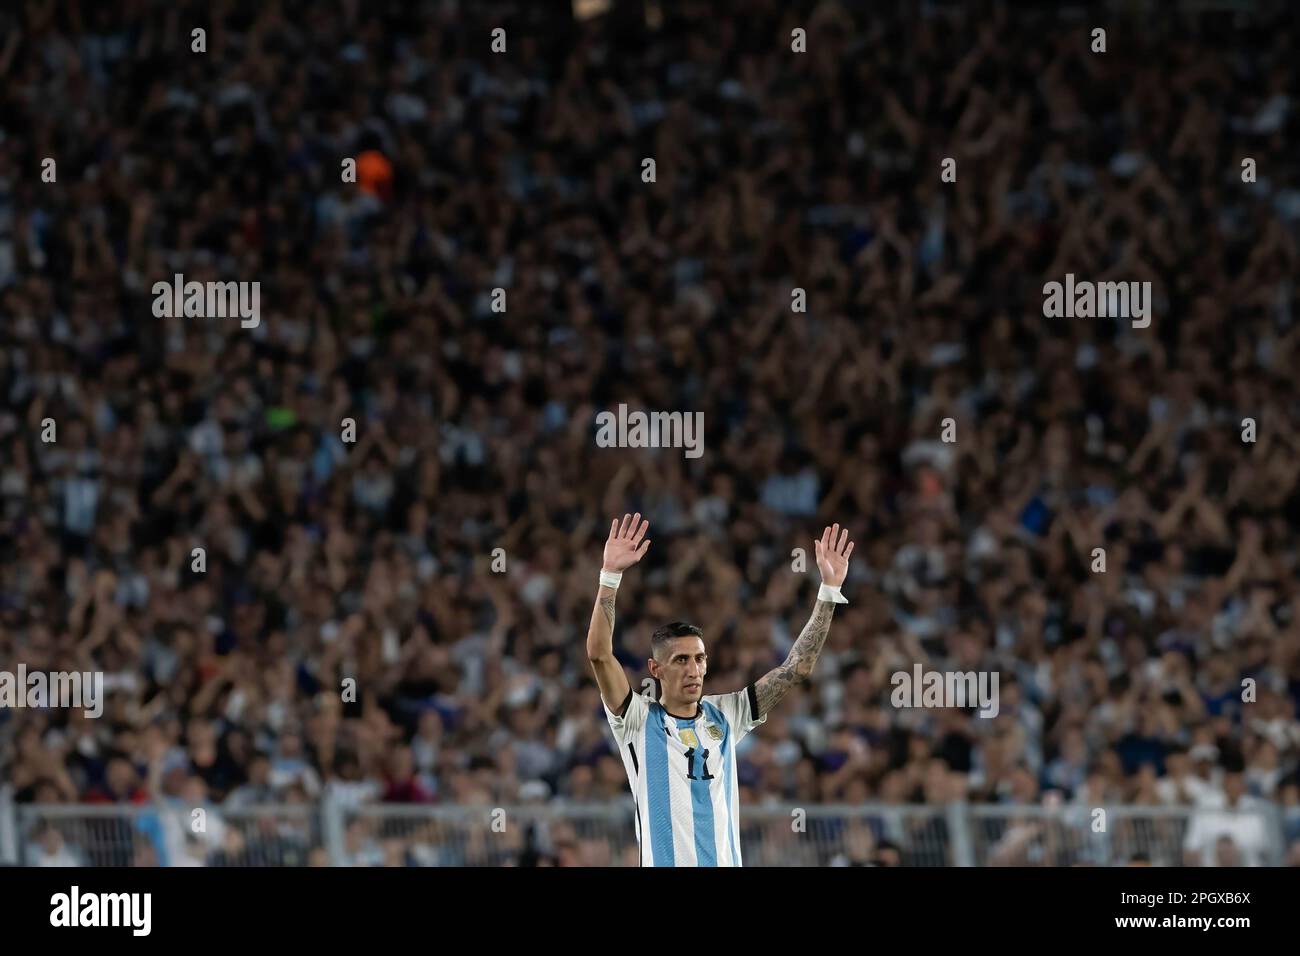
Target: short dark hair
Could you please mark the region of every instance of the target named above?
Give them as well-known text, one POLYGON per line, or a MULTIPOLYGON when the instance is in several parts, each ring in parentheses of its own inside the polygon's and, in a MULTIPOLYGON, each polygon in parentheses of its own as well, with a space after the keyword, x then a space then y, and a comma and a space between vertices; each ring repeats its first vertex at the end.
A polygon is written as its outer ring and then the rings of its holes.
POLYGON ((695 636, 703 639, 703 633, 700 628, 685 622, 677 621, 666 624, 660 627, 653 632, 651 640, 651 655, 658 661, 660 650, 671 640, 676 637, 695 636))

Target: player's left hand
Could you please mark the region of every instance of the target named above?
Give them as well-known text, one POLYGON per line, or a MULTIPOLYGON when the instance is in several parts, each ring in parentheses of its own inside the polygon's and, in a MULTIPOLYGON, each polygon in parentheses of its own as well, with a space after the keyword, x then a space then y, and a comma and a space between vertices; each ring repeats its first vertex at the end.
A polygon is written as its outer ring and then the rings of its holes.
POLYGON ((830 527, 825 528, 821 539, 815 542, 816 561, 823 583, 832 586, 841 586, 847 576, 848 560, 855 545, 850 541, 847 529, 842 530, 837 523, 830 527))

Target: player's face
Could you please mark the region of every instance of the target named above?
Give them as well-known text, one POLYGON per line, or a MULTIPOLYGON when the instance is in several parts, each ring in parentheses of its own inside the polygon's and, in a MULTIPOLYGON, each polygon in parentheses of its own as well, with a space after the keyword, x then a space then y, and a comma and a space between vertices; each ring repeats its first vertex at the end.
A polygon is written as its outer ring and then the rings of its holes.
POLYGON ((656 676, 664 687, 666 692, 670 690, 674 698, 689 702, 697 702, 703 695, 703 684, 707 669, 707 658, 703 641, 694 635, 672 639, 667 648, 664 660, 658 663, 656 676))

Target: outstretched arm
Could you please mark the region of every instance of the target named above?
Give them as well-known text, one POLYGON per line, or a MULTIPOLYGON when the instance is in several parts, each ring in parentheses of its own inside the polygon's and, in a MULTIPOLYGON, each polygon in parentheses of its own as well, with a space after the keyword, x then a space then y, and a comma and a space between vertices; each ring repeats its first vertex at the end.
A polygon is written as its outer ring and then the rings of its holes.
POLYGON ((854 545, 848 538, 848 531, 836 524, 825 529, 821 539, 815 542, 816 560, 822 579, 823 587, 813 612, 783 664, 767 673, 754 686, 759 711, 752 717, 757 718, 766 714, 782 700, 794 685, 808 679, 828 635, 835 605, 839 589, 846 577, 849 557, 854 545), (828 593, 827 588, 833 589, 833 593, 828 593))
POLYGON ((627 698, 630 687, 622 666, 614 655, 612 638, 615 615, 615 603, 618 581, 623 571, 639 561, 649 548, 650 540, 643 540, 649 524, 638 514, 624 516, 622 524, 615 518, 604 550, 601 583, 593 610, 587 638, 587 652, 604 702, 611 711, 618 713, 627 698))

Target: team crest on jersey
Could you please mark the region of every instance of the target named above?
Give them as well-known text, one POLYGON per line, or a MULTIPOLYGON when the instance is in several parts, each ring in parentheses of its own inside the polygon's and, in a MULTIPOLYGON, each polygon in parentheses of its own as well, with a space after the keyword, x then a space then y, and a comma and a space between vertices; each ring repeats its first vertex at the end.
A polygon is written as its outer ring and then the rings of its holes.
POLYGON ((724 735, 722 730, 714 724, 707 724, 705 728, 710 737, 716 741, 721 741, 724 735))

